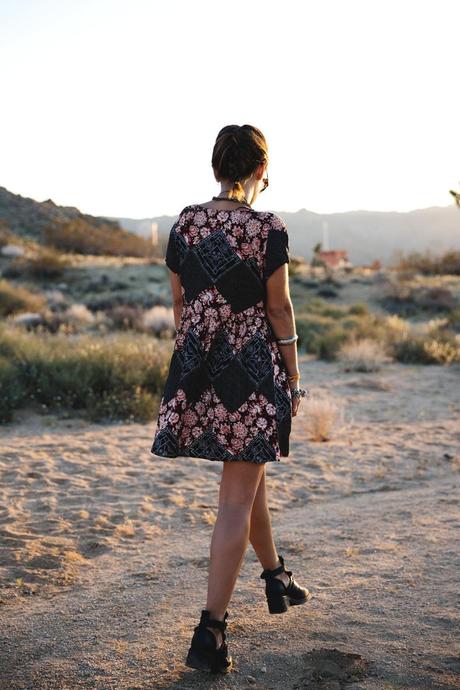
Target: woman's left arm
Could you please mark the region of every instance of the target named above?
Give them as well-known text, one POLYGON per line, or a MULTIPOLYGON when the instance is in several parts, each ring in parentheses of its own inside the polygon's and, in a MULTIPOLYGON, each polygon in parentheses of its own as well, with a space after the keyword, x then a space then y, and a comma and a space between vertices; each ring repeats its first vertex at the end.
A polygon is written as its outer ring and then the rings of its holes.
POLYGON ((176 331, 179 329, 179 325, 183 306, 183 301, 180 275, 176 273, 171 270, 169 270, 172 295, 173 308, 176 331))

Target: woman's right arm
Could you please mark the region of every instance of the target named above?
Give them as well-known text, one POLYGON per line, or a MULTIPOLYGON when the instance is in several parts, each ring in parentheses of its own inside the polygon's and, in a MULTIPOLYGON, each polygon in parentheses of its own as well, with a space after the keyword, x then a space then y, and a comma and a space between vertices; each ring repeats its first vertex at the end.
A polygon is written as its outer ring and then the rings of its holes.
MULTIPOLYGON (((296 329, 293 305, 290 296, 289 287, 288 264, 284 263, 273 271, 266 281, 266 313, 276 338, 287 338, 292 336, 296 333, 296 329)), ((291 388, 298 386, 300 380, 297 352, 297 342, 286 345, 278 345, 289 376, 299 376, 297 381, 290 384, 291 388)), ((296 416, 299 399, 294 397, 292 415, 296 416)))

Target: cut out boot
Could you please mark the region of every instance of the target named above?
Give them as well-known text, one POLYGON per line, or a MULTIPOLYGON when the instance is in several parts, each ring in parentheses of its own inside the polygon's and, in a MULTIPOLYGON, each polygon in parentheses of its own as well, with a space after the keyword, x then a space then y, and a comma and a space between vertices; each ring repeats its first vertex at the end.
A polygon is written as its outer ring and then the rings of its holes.
POLYGON ((283 557, 277 554, 281 565, 272 570, 265 569, 259 577, 266 580, 266 597, 270 614, 282 613, 286 612, 291 605, 297 605, 305 603, 312 598, 312 593, 306 588, 302 587, 296 582, 292 576, 292 571, 285 570, 283 557), (289 584, 285 585, 283 581, 275 576, 283 572, 289 576, 289 584))
POLYGON ((225 613, 223 622, 210 617, 210 611, 203 609, 201 613, 201 618, 199 624, 194 628, 194 632, 191 644, 186 660, 186 665, 192 668, 208 671, 212 673, 226 673, 230 671, 233 665, 232 657, 228 655, 228 650, 225 631, 227 627, 228 612, 225 613), (222 644, 217 648, 217 640, 215 635, 208 627, 218 628, 222 633, 222 644))

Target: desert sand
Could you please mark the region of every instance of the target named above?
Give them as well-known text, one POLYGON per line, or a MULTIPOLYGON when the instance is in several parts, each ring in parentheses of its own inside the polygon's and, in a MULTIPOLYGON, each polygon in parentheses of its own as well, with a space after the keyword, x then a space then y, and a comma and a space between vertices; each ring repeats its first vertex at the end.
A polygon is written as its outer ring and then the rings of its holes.
POLYGON ((459 367, 387 365, 377 373, 345 373, 339 363, 327 363, 300 356, 303 384, 309 387, 314 399, 328 394, 343 407, 343 419, 327 443, 309 439, 308 402, 304 400, 293 424, 290 457, 266 465, 275 543, 297 581, 311 589, 314 599, 277 617, 268 614, 260 565, 250 545, 229 607, 228 640, 235 670, 226 676, 212 676, 183 665, 193 630, 205 605, 209 544, 216 513, 221 463, 197 458, 164 459, 149 454, 155 424, 96 424, 26 412, 0 431, 0 635, 0 690, 74 690, 81 688, 108 690, 235 688, 339 690, 444 689, 460 688, 458 583, 460 570, 458 489, 459 485, 459 367))

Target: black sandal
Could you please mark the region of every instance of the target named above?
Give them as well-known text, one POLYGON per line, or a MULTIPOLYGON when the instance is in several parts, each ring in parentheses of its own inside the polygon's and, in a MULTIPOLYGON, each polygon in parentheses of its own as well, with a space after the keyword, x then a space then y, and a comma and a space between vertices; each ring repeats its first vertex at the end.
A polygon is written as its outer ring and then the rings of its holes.
POLYGON ((216 673, 226 673, 230 671, 233 665, 232 657, 228 655, 228 650, 225 631, 227 627, 228 612, 225 613, 223 622, 210 617, 210 611, 204 609, 201 613, 201 618, 199 623, 194 629, 194 633, 189 651, 185 662, 188 667, 216 673), (218 648, 216 636, 207 626, 217 628, 222 632, 223 639, 221 644, 218 648))
POLYGON ((311 599, 313 595, 308 589, 300 586, 292 577, 292 571, 285 570, 283 557, 277 554, 281 565, 272 570, 264 570, 260 576, 261 578, 266 580, 266 596, 270 614, 285 613, 291 605, 299 605, 305 603, 311 599), (289 576, 289 584, 286 586, 283 581, 274 576, 284 572, 289 576))

